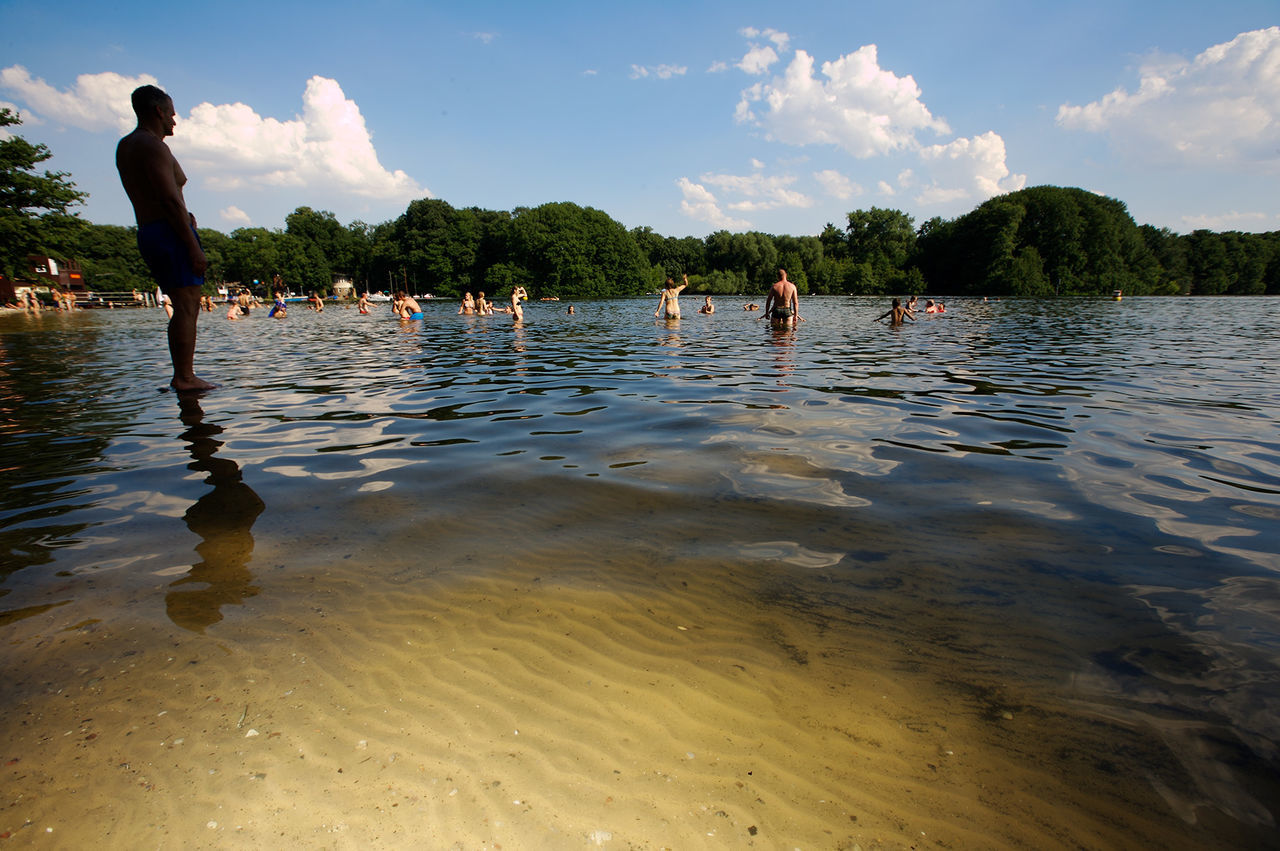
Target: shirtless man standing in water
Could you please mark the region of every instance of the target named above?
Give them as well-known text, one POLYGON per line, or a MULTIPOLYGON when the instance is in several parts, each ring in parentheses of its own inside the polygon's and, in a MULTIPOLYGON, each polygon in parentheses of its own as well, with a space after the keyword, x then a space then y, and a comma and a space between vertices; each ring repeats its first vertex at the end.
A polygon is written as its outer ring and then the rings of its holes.
POLYGON ((780 269, 780 279, 772 287, 767 296, 763 314, 756 321, 769 317, 771 324, 780 325, 791 325, 803 320, 798 311, 798 293, 794 284, 787 279, 785 269, 780 269))
POLYGON ((196 232, 195 218, 186 208, 182 190, 187 178, 163 139, 173 134, 175 112, 172 99, 158 87, 147 85, 134 90, 131 100, 138 122, 137 128, 119 142, 115 157, 122 184, 133 206, 138 227, 137 239, 140 252, 161 289, 174 305, 167 331, 173 374, 170 384, 177 391, 204 391, 218 386, 196 377, 193 365, 200 300, 207 261, 196 232))

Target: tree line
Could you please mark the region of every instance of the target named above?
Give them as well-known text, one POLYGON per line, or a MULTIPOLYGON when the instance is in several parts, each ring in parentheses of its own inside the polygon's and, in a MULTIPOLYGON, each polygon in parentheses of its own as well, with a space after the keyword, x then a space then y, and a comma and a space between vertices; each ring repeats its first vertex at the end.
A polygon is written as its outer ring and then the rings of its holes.
MULTIPOLYGON (((704 238, 664 236, 645 226, 629 230, 602 211, 563 201, 506 211, 454 207, 441 199, 414 200, 397 219, 372 225, 357 220, 343 226, 332 213, 301 206, 286 217, 284 228, 198 229, 208 257, 207 287, 232 282, 264 293, 277 276, 293 291, 328 294, 337 275, 351 279, 360 291, 398 290, 455 299, 467 291, 501 295, 519 284, 533 297, 588 298, 636 295, 656 291, 665 279, 688 275, 693 293, 758 295, 764 293, 783 267, 803 294, 1054 296, 1129 294, 1280 294, 1280 234, 1197 231, 1184 235, 1134 222, 1123 202, 1076 188, 1041 186, 997 196, 954 219, 931 218, 919 225, 901 210, 877 208, 849 212, 842 227, 829 223, 817 237, 717 231, 704 238)), ((65 173, 36 171, 51 155, 46 147, 11 136, 0 141, 0 273, 22 274, 28 253, 79 261, 89 288, 106 292, 153 286, 136 248, 134 227, 90 224, 71 210, 85 199, 65 173)), ((0 127, 20 122, 10 111, 0 109, 0 127)))

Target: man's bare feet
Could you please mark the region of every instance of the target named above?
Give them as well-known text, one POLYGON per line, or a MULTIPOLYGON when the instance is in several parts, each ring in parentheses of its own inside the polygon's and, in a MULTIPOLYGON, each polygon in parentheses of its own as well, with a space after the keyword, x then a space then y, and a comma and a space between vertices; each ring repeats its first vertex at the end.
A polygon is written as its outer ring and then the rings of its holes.
POLYGON ((208 382, 193 376, 190 380, 180 380, 175 378, 169 383, 175 392, 195 392, 206 391, 216 389, 219 385, 208 382))

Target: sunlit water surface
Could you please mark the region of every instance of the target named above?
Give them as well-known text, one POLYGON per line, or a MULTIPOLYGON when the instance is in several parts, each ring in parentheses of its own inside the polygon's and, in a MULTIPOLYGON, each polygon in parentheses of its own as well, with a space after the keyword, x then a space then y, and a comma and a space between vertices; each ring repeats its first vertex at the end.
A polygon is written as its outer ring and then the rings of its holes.
POLYGON ((1275 847, 1280 780, 1280 349, 1268 299, 964 302, 898 330, 874 322, 885 300, 806 299, 797 331, 774 330, 728 299, 714 315, 655 322, 654 299, 530 305, 525 319, 458 317, 453 305, 429 304, 423 322, 338 308, 230 323, 218 311, 201 318, 198 370, 224 387, 195 400, 168 394, 162 315, 155 310, 0 316, 0 675, 0 835, 45 847, 247 847, 284 840, 320 847, 1275 847))

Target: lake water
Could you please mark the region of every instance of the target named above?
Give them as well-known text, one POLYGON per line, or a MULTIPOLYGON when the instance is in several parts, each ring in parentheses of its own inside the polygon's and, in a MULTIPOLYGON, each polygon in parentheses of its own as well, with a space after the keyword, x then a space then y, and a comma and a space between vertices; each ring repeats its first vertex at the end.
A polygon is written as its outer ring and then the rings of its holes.
POLYGON ((337 308, 229 323, 218 310, 201 318, 198 372, 225 386, 195 400, 156 390, 168 380, 162 313, 149 309, 0 317, 0 759, 0 836, 37 847, 807 848, 1276 848, 1280 771, 1280 350, 1269 299, 955 300, 947 312, 895 330, 874 322, 887 299, 806 298, 799 329, 778 332, 723 297, 716 315, 655 322, 654 299, 529 306, 525 319, 458 317, 455 305, 427 303, 423 322, 337 308))

